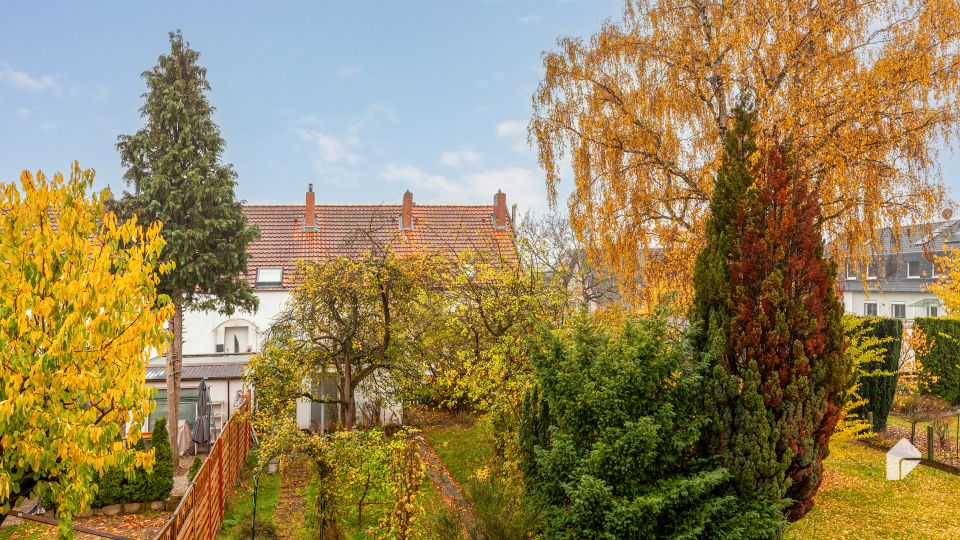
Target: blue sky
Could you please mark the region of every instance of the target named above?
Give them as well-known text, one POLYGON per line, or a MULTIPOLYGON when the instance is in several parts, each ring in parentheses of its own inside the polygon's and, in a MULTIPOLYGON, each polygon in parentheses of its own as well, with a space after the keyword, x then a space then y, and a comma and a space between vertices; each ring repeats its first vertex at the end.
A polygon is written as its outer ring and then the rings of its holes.
MULTIPOLYGON (((144 85, 139 73, 154 66, 157 56, 168 50, 167 32, 179 28, 199 52, 213 89, 210 97, 227 146, 224 158, 238 171, 238 195, 251 203, 301 203, 307 183, 313 182, 322 203, 397 203, 408 188, 418 203, 488 203, 499 188, 524 209, 545 206, 543 174, 525 140, 532 94, 541 76, 541 52, 553 48, 558 36, 592 34, 606 17, 620 17, 623 0, 405 0, 372 2, 7 2, 0 23, 0 181, 15 181, 22 169, 64 171, 72 160, 97 170, 97 186, 125 187, 115 144, 118 134, 131 133, 143 125, 138 112, 144 85)), ((960 185, 960 161, 944 151, 943 178, 954 194, 960 185)))
POLYGON ((314 182, 318 203, 398 203, 404 190, 411 189, 418 203, 488 203, 499 188, 523 208, 543 206, 545 199, 543 174, 525 140, 532 95, 541 75, 541 52, 553 48, 558 35, 590 35, 606 17, 620 16, 622 0, 468 1, 435 1, 260 3, 196 2, 21 2, 6 5, 0 24, 0 180, 15 181, 22 169, 64 171, 73 159, 97 171, 97 186, 124 187, 121 164, 114 146, 118 134, 131 133, 143 125, 138 112, 145 87, 140 76, 168 49, 167 32, 180 27, 208 70, 214 114, 227 144, 224 159, 238 170, 238 195, 251 203, 301 204, 307 183, 314 182))

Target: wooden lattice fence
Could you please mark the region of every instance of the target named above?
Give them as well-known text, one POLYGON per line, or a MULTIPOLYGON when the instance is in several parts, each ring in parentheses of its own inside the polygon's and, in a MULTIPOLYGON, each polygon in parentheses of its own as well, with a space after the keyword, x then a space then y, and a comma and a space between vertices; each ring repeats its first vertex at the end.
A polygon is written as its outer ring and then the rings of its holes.
POLYGON ((248 420, 249 400, 245 400, 227 423, 203 464, 173 514, 155 538, 155 540, 172 540, 189 539, 205 540, 215 538, 221 527, 223 517, 225 500, 234 486, 247 457, 250 445, 250 426, 248 420))

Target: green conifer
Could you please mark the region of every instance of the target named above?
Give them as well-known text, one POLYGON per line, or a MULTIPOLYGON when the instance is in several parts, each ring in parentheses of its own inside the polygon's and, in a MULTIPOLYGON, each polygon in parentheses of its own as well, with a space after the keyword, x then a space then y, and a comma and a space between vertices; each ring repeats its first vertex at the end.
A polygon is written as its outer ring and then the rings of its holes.
POLYGON ((174 465, 174 459, 169 442, 165 417, 160 417, 155 425, 152 437, 154 453, 154 467, 149 476, 149 483, 145 491, 145 501, 163 501, 167 499, 173 487, 174 465))
POLYGON ((822 477, 822 464, 842 407, 841 399, 851 380, 849 363, 843 354, 842 309, 834 289, 834 268, 824 257, 819 204, 808 185, 806 176, 790 165, 785 147, 776 146, 758 153, 750 141, 749 114, 739 110, 736 129, 731 130, 711 209, 706 246, 696 264, 696 297, 691 312, 692 333, 700 365, 705 374, 705 392, 713 406, 712 427, 701 441, 702 452, 716 454, 733 475, 733 488, 739 497, 785 508, 787 519, 797 520, 810 510, 822 477))
MULTIPOLYGON (((148 89, 140 113, 147 124, 133 135, 121 135, 117 146, 127 170, 123 177, 133 189, 117 202, 117 209, 124 215, 138 215, 140 222, 162 221, 162 235, 166 242, 162 258, 176 263, 175 269, 162 277, 159 290, 171 298, 176 309, 171 324, 172 341, 167 353, 167 397, 169 418, 179 418, 183 310, 215 310, 228 315, 239 309, 256 310, 257 300, 244 277, 248 255, 248 244, 257 237, 259 231, 248 225, 241 203, 235 195, 236 174, 231 165, 220 163, 225 142, 212 118, 214 110, 205 96, 210 89, 205 69, 198 64, 199 53, 191 49, 179 32, 169 34, 171 53, 160 56, 156 67, 143 73, 148 89)), ((169 440, 174 454, 179 450, 174 436, 169 440)))

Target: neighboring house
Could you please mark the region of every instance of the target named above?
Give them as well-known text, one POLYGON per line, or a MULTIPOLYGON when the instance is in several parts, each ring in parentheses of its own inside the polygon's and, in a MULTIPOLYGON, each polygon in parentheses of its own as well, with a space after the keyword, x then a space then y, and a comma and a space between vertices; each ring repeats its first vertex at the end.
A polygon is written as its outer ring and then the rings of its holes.
POLYGON ((873 258, 867 268, 848 268, 838 276, 843 294, 845 311, 859 315, 881 316, 904 319, 908 324, 918 317, 936 317, 944 314, 941 300, 926 288, 939 277, 933 261, 951 247, 960 247, 960 221, 952 220, 935 223, 901 227, 899 239, 892 228, 885 228, 880 231, 879 237, 882 248, 873 258))
MULTIPOLYGON (((475 250, 516 260, 513 232, 514 213, 508 211, 505 193, 497 192, 492 205, 414 205, 412 193, 407 190, 400 205, 317 205, 311 183, 303 205, 250 205, 243 208, 249 222, 260 229, 260 238, 250 245, 246 276, 259 300, 259 308, 253 313, 239 312, 228 318, 215 312, 186 312, 184 316, 184 338, 182 418, 193 421, 197 385, 205 376, 214 402, 214 414, 222 410, 221 419, 224 423, 236 407, 236 398, 243 385, 243 369, 251 355, 259 351, 266 331, 283 308, 295 285, 295 273, 298 261, 320 261, 337 257, 358 257, 366 250, 371 241, 400 255, 422 252, 454 255, 464 250, 475 250)), ((304 401, 297 406, 297 423, 305 429, 329 424, 336 408, 304 401)), ((150 361, 147 378, 149 383, 159 388, 165 387, 165 358, 157 357, 150 361)), ((378 411, 382 422, 400 421, 398 407, 388 407, 378 411)), ((361 387, 358 391, 358 415, 370 411, 371 403, 364 403, 361 387)), ((165 407, 165 401, 156 407, 161 417, 165 407)))

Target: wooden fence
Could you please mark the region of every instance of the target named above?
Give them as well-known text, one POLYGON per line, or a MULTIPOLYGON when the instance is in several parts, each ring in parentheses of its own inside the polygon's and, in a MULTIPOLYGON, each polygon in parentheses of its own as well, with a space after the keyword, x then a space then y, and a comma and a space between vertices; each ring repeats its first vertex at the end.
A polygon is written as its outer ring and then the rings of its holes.
POLYGON ((190 539, 205 540, 215 538, 221 527, 223 517, 225 500, 236 483, 247 456, 250 445, 250 426, 247 420, 249 409, 249 400, 245 400, 231 417, 173 514, 155 538, 155 540, 171 540, 190 539))

